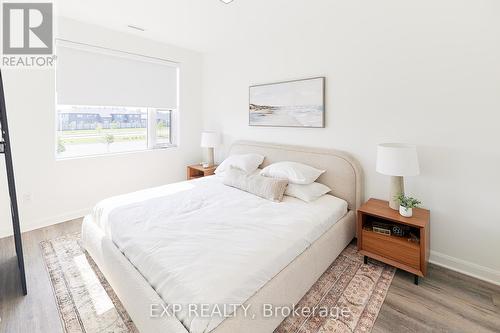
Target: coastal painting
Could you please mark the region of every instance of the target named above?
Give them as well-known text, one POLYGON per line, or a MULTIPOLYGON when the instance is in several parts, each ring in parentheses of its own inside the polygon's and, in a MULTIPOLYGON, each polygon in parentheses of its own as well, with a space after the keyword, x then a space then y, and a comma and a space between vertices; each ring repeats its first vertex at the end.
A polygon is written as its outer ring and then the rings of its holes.
POLYGON ((324 77, 253 86, 250 87, 249 126, 297 127, 301 127, 324 128, 324 123, 325 105, 324 101, 325 81, 324 77))

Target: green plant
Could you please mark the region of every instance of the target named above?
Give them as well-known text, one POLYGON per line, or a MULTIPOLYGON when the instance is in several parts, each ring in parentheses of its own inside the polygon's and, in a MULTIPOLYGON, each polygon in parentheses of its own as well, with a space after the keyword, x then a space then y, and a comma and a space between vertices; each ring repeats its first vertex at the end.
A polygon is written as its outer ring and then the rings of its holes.
POLYGON ((110 128, 113 129, 118 129, 120 127, 120 123, 116 121, 112 121, 110 125, 110 128))
POLYGON ((109 133, 105 135, 105 140, 107 145, 107 149, 109 153, 110 147, 110 146, 114 141, 115 143, 115 136, 109 133))
POLYGON ((108 134, 105 135, 105 140, 108 145, 114 142, 115 140, 115 138, 113 134, 108 133, 108 134))
POLYGON ((406 196, 402 193, 395 197, 395 199, 399 202, 400 206, 404 207, 407 209, 414 208, 418 207, 421 203, 419 200, 411 197, 406 196))

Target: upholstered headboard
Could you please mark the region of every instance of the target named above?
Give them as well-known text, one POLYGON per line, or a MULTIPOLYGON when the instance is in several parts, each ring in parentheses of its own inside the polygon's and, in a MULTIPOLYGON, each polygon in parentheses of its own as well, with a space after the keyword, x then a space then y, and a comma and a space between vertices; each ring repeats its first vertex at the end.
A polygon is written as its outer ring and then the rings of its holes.
POLYGON ((304 163, 327 171, 317 181, 332 188, 332 194, 347 201, 351 210, 357 210, 361 204, 362 182, 362 178, 361 169, 357 161, 347 153, 341 151, 300 146, 295 146, 247 141, 237 141, 231 147, 230 154, 256 153, 266 156, 262 167, 281 161, 292 161, 304 163))

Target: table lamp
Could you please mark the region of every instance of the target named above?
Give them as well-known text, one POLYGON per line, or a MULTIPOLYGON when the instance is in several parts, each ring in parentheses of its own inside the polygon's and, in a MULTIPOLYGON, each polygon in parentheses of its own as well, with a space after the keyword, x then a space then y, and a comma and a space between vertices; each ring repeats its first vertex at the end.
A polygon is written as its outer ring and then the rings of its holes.
MULTIPOLYGON (((207 167, 210 167, 214 165, 214 147, 216 147, 220 144, 220 140, 219 135, 215 132, 208 131, 204 131, 203 133, 202 131, 201 142, 201 147, 206 148, 207 148, 207 162, 206 160, 207 167)), ((205 167, 205 162, 204 165, 205 167)))
POLYGON ((415 176, 419 174, 419 166, 416 146, 408 144, 396 143, 384 143, 377 146, 377 160, 376 171, 382 174, 391 176, 389 205, 392 209, 399 210, 399 204, 396 199, 400 194, 404 194, 404 176, 415 176))

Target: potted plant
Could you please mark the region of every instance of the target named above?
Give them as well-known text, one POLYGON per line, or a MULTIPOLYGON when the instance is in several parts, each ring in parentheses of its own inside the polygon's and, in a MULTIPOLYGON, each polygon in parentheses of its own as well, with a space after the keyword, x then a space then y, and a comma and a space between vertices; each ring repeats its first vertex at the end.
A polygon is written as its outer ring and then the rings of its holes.
POLYGON ((414 198, 403 195, 405 194, 401 194, 396 197, 396 200, 400 203, 399 211, 400 215, 404 216, 405 217, 412 217, 413 213, 412 209, 418 207, 421 203, 420 201, 414 198))

